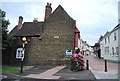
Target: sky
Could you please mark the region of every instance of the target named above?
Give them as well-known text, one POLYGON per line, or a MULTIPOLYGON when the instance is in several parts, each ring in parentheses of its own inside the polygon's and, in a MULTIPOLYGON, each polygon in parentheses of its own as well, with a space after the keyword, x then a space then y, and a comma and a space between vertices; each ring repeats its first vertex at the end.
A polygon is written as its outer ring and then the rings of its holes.
POLYGON ((118 7, 118 22, 120 25, 120 2, 119 0, 118 7))
POLYGON ((0 5, 1 8, 2 6, 2 10, 6 12, 6 19, 9 19, 10 23, 9 27, 8 25, 8 30, 10 31, 18 24, 18 20, 19 16, 23 16, 23 22, 31 22, 35 19, 33 18, 38 18, 38 21, 44 21, 45 9, 45 5, 46 7, 47 2, 52 3, 52 11, 53 11, 59 6, 57 5, 61 5, 68 14, 69 16, 75 20, 76 20, 76 25, 79 30, 80 30, 81 40, 82 38, 85 42, 86 40, 88 44, 93 45, 97 42, 100 36, 105 34, 107 31, 111 31, 118 23, 118 4, 119 0, 2 0, 2 2, 0 5))

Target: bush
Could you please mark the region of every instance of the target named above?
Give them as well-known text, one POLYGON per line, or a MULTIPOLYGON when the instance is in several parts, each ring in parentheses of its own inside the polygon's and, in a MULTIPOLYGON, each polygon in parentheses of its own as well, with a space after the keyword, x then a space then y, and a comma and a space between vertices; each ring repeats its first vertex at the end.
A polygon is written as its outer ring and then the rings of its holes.
POLYGON ((71 62, 70 66, 71 64, 71 66, 70 70, 76 72, 76 71, 80 71, 84 70, 84 62, 85 64, 83 57, 83 55, 81 54, 72 54, 72 57, 70 58, 71 62))

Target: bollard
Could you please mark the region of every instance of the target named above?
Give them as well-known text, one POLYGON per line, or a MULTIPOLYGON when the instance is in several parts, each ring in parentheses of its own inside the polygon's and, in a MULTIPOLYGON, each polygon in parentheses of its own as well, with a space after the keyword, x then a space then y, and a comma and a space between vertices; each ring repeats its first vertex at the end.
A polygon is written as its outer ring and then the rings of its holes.
POLYGON ((107 72, 107 60, 105 60, 105 72, 107 72))
POLYGON ((86 69, 89 70, 89 60, 86 60, 86 69))
POLYGON ((23 71, 23 60, 21 60, 21 68, 20 73, 24 72, 23 71))

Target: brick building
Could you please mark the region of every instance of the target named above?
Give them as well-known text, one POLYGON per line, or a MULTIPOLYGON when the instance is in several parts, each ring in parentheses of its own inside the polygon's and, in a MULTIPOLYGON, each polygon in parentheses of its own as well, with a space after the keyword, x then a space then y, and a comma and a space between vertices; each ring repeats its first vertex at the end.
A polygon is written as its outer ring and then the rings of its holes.
POLYGON ((17 63, 18 59, 14 58, 16 57, 16 51, 18 48, 22 48, 22 44, 21 39, 22 37, 26 37, 27 39, 27 43, 25 46, 25 57, 24 61, 26 65, 44 64, 61 64, 63 63, 63 59, 65 59, 64 52, 64 51, 68 49, 72 49, 74 52, 74 49, 78 47, 78 38, 80 37, 80 33, 76 26, 76 23, 74 19, 72 19, 62 7, 60 4, 52 13, 52 9, 51 4, 47 3, 47 4, 45 8, 45 17, 43 22, 39 22, 36 17, 33 21, 34 22, 22 22, 24 17, 20 16, 18 21, 18 25, 16 25, 10 33, 10 35, 16 37, 16 39, 13 46, 12 47, 10 52, 11 54, 11 63, 17 63))

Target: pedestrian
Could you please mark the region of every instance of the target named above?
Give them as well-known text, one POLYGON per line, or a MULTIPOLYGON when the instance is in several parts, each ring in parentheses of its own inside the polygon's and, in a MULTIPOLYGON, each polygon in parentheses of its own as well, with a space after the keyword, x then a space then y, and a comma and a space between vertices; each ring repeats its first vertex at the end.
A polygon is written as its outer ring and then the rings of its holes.
POLYGON ((83 56, 84 55, 83 50, 80 50, 80 52, 83 56))

